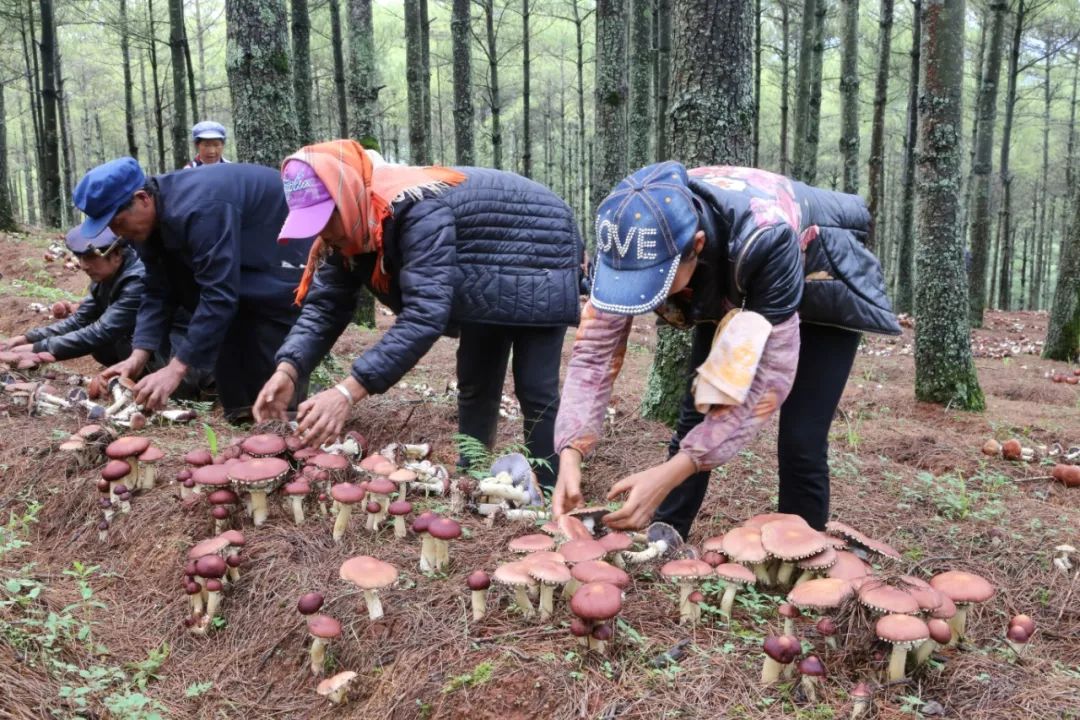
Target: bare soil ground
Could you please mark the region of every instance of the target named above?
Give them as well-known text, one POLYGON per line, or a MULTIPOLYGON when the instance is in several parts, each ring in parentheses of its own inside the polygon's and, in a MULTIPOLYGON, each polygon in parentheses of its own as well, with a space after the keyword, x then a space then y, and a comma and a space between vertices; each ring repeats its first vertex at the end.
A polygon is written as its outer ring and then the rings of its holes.
MULTIPOLYGON (((153 700, 161 717, 184 718, 710 718, 847 718, 853 684, 875 679, 882 666, 854 636, 841 651, 826 652, 808 620, 799 625, 805 642, 821 654, 830 672, 818 703, 807 703, 795 685, 760 687, 761 638, 780 627, 774 611, 780 596, 761 593, 742 596, 730 627, 712 613, 693 631, 677 624, 676 592, 653 571, 637 575, 627 593, 612 657, 583 656, 566 629, 569 611, 561 606, 550 624, 527 621, 508 609, 508 598, 493 586, 487 619, 471 622, 463 577, 509 558, 505 543, 532 528, 465 518, 466 536, 452 545, 452 572, 431 578, 417 571, 417 540, 367 535, 355 522, 341 545, 333 544, 326 520, 296 528, 280 506, 258 531, 244 523, 249 563, 223 603, 224 627, 198 638, 182 626, 189 606, 179 586, 186 549, 212 532, 206 506, 182 507, 172 481, 134 499, 131 513, 115 523, 105 544, 96 538, 96 469, 71 474, 54 446, 81 425, 76 417, 31 418, 0 404, 0 518, 11 518, 0 551, 0 718, 150 718, 153 700), (337 710, 318 697, 306 668, 307 633, 294 601, 311 589, 327 594, 326 612, 343 622, 344 636, 330 648, 333 666, 361 674, 350 704, 337 710), (373 554, 399 567, 400 583, 384 595, 385 619, 370 623, 355 589, 337 579, 340 562, 359 554, 373 554), (651 660, 683 640, 691 641, 679 663, 658 667, 651 660)), ((970 414, 914 401, 911 329, 898 339, 869 338, 862 348, 832 429, 833 515, 903 550, 904 561, 892 569, 924 576, 955 567, 978 572, 997 585, 997 597, 972 612, 965 645, 942 653, 906 683, 876 688, 873 717, 1080 718, 1080 581, 1052 568, 1054 545, 1080 545, 1080 492, 1047 481, 1048 467, 985 458, 978 450, 987 438, 1021 437, 1025 444, 1080 444, 1080 388, 1048 381, 1048 372, 1072 370, 1029 353, 1045 331, 1046 314, 991 312, 973 340, 988 411, 970 414), (1002 641, 1008 620, 1015 612, 1031 614, 1039 628, 1022 661, 1002 641)), ((424 399, 412 386, 425 383, 440 393, 454 377, 454 341, 443 339, 397 389, 360 405, 352 423, 375 443, 431 441, 438 460, 452 465, 456 408, 449 396, 424 399)), ((587 495, 597 501, 612 481, 663 457, 668 430, 636 414, 650 359, 652 321, 644 317, 636 328, 614 402, 615 418, 587 473, 587 495)), ((83 292, 85 277, 41 260, 47 237, 22 234, 0 237, 0 337, 45 320, 27 310, 29 303, 83 292)), ((714 476, 692 539, 699 541, 774 506, 776 489, 775 425, 714 476)), ((207 443, 199 424, 148 430, 167 454, 159 475, 168 481, 182 466, 182 453, 207 443)), ((378 333, 351 328, 333 350, 345 362, 374 341, 378 333)), ((520 439, 519 422, 502 422, 501 442, 520 439)), ((241 433, 209 415, 222 443, 241 433)), ((63 369, 90 373, 94 364, 77 361, 63 369)), ((420 503, 439 510, 440 499, 420 503)))

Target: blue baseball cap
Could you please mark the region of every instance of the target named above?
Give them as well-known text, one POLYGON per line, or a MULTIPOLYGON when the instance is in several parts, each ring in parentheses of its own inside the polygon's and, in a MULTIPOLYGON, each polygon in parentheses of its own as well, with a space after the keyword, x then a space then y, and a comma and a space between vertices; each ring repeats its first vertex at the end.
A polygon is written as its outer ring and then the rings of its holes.
POLYGON ((217 122, 213 121, 201 121, 192 128, 192 141, 196 142, 201 139, 220 139, 224 141, 226 138, 226 131, 224 126, 217 122))
POLYGON ((68 231, 65 238, 65 244, 69 251, 76 255, 81 255, 95 251, 103 253, 109 250, 119 239, 113 232, 106 227, 101 233, 94 237, 88 237, 82 233, 82 226, 77 226, 68 231))
POLYGON ((691 242, 699 226, 699 215, 684 166, 674 160, 647 166, 623 179, 598 207, 596 225, 597 251, 591 297, 592 305, 602 311, 623 315, 636 315, 652 311, 664 301, 672 285, 683 251, 691 242))
POLYGON ((102 234, 120 207, 127 203, 135 192, 145 185, 146 177, 138 162, 132 157, 122 157, 91 169, 82 178, 73 192, 74 205, 88 217, 79 228, 84 237, 92 238, 102 234))

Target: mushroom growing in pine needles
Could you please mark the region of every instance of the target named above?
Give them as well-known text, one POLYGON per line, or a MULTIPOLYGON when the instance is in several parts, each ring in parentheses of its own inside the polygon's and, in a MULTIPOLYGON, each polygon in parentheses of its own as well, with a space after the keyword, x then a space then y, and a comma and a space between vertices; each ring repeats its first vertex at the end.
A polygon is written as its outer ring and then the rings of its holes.
POLYGON ((817 631, 825 640, 827 646, 831 649, 835 650, 837 645, 835 636, 838 630, 834 621, 828 617, 821 617, 815 625, 817 631))
POLYGON ((387 509, 388 513, 394 518, 394 533, 397 538, 405 538, 407 534, 407 530, 405 520, 407 515, 412 512, 413 506, 408 500, 397 500, 390 503, 387 509))
POLYGON ((797 563, 824 551, 828 547, 827 542, 820 533, 807 525, 800 517, 799 520, 779 520, 764 524, 760 530, 761 543, 770 556, 781 561, 776 577, 777 583, 782 586, 789 585, 797 563))
POLYGON ((820 659, 813 654, 802 659, 798 664, 798 669, 801 675, 801 686, 805 695, 810 703, 816 704, 818 701, 817 689, 820 683, 820 679, 826 675, 826 670, 824 665, 820 659))
POLYGON ((304 501, 311 491, 309 483, 302 479, 298 479, 284 485, 282 491, 289 500, 295 525, 301 525, 305 522, 304 507, 303 509, 304 501))
POLYGON ((243 490, 249 494, 252 505, 252 518, 256 527, 261 526, 268 518, 267 494, 275 489, 290 470, 289 462, 277 457, 266 457, 237 462, 228 467, 228 476, 237 492, 243 490))
POLYGON ((563 586, 571 580, 571 571, 565 564, 549 560, 526 562, 530 576, 540 584, 539 608, 541 621, 547 620, 553 614, 554 596, 555 588, 563 586))
MULTIPOLYGON (((622 600, 622 592, 617 586, 607 583, 595 582, 582 585, 574 594, 570 603, 571 611, 580 619, 591 625, 593 633, 596 633, 597 625, 605 625, 611 630, 611 622, 621 610, 622 600)), ((605 654, 611 637, 603 630, 598 638, 595 634, 589 634, 587 641, 589 648, 605 654)))
POLYGON ((496 583, 510 587, 514 590, 515 604, 527 619, 535 614, 535 610, 526 590, 535 585, 535 581, 530 574, 527 563, 520 561, 503 564, 496 569, 492 577, 496 583))
POLYGON ((919 618, 910 615, 900 614, 890 614, 879 618, 875 626, 875 631, 879 639, 892 645, 889 663, 888 675, 889 681, 899 681, 905 677, 905 668, 907 657, 907 651, 913 646, 929 638, 929 630, 925 622, 919 618))
POLYGON ((792 636, 796 635, 795 628, 795 620, 802 615, 799 609, 790 603, 782 603, 778 609, 778 614, 784 618, 784 627, 783 634, 792 636))
POLYGON ((801 652, 801 644, 797 637, 784 635, 783 636, 769 635, 763 640, 763 650, 766 656, 762 670, 761 681, 763 685, 770 685, 778 681, 783 667, 793 662, 801 652))
POLYGON ((738 590, 748 585, 754 584, 756 578, 753 572, 744 566, 737 563, 721 563, 714 568, 714 572, 721 580, 725 587, 724 593, 721 600, 720 609, 722 615, 730 620, 735 596, 738 590))
POLYGON ((449 550, 449 541, 461 536, 461 527, 457 522, 448 518, 438 517, 429 522, 427 531, 433 540, 434 550, 434 563, 433 570, 438 572, 449 566, 450 559, 449 550))
POLYGON ((946 621, 938 618, 932 618, 926 621, 929 637, 916 647, 914 654, 914 663, 919 666, 927 661, 936 648, 947 645, 951 639, 951 629, 946 621))
POLYGON ((318 612, 324 604, 324 597, 321 593, 315 592, 304 593, 298 600, 297 605, 297 610, 303 615, 311 615, 318 612))
POLYGON ((423 572, 431 572, 434 568, 434 547, 433 540, 427 531, 431 521, 439 516, 430 511, 426 511, 413 519, 412 527, 413 532, 419 536, 421 541, 421 548, 419 564, 419 569, 423 572))
POLYGON ((957 613, 948 621, 953 630, 953 638, 951 644, 955 644, 963 635, 966 628, 966 617, 968 609, 972 603, 980 603, 990 599, 995 593, 993 586, 983 578, 973 573, 961 571, 947 571, 933 577, 929 582, 930 586, 948 597, 956 605, 957 613))
POLYGON ((868 685, 864 682, 859 682, 852 691, 850 695, 853 702, 850 720, 858 720, 869 711, 872 700, 872 693, 868 685))
POLYGON ((331 495, 337 505, 337 516, 333 527, 332 536, 334 542, 340 542, 347 528, 352 510, 352 506, 364 500, 366 492, 360 487, 351 483, 343 482, 335 485, 331 488, 331 495))
POLYGON ((398 576, 398 571, 393 565, 368 556, 358 556, 345 561, 342 565, 339 572, 341 578, 346 581, 355 584, 362 590, 369 617, 373 621, 380 619, 384 614, 378 591, 387 587, 394 583, 398 576))
POLYGON ((471 593, 471 598, 472 616, 474 621, 479 621, 486 615, 486 596, 490 583, 490 579, 486 572, 482 570, 476 570, 467 577, 467 586, 471 593))
POLYGON ((335 675, 320 682, 316 690, 319 695, 326 697, 328 701, 335 705, 347 703, 347 693, 350 685, 358 675, 353 671, 344 671, 335 675))
POLYGON ((1022 657, 1029 641, 1035 630, 1035 625, 1033 620, 1027 615, 1017 615, 1012 618, 1006 633, 1006 642, 1012 650, 1016 653, 1018 657, 1022 657))
POLYGON ((680 623, 696 624, 700 619, 700 606, 689 602, 689 595, 695 590, 702 580, 713 574, 713 568, 707 563, 701 560, 693 559, 681 559, 667 562, 661 569, 661 574, 665 579, 678 584, 680 593, 679 603, 680 617, 680 623))
POLYGON ((308 630, 313 639, 309 654, 311 674, 318 676, 323 674, 326 649, 333 640, 339 638, 342 632, 340 622, 331 617, 319 614, 311 617, 308 621, 308 630))

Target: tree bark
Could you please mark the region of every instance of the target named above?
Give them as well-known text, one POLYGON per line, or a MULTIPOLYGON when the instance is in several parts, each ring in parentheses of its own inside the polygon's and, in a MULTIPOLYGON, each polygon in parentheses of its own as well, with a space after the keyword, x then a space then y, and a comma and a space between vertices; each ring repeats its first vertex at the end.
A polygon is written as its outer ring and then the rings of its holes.
POLYGON ((26 63, 31 114, 34 132, 34 143, 38 185, 37 189, 38 203, 44 217, 45 207, 43 183, 44 169, 44 119, 43 100, 34 14, 33 1, 27 0, 25 18, 29 29, 29 43, 24 31, 22 38, 26 63))
POLYGON ((148 150, 145 167, 148 173, 151 169, 154 155, 153 150, 154 143, 153 138, 153 124, 148 93, 148 87, 146 77, 146 66, 145 57, 147 53, 143 51, 138 58, 140 81, 140 89, 142 109, 143 126, 145 146, 148 150))
POLYGON ((1002 196, 998 219, 1001 250, 1001 261, 998 288, 1000 295, 1000 308, 1008 311, 1012 303, 1013 232, 1011 215, 1012 189, 1012 178, 1010 170, 1010 153, 1012 129, 1016 103, 1016 93, 1019 59, 1025 18, 1027 13, 1026 0, 1019 0, 1014 21, 1012 41, 1009 59, 1005 105, 1005 112, 1000 153, 999 172, 1002 196))
POLYGON ((972 112, 972 124, 970 134, 970 141, 968 145, 969 165, 967 180, 963 188, 964 198, 962 208, 961 237, 967 238, 972 204, 972 173, 975 166, 975 151, 978 132, 978 103, 985 62, 986 36, 987 36, 989 12, 985 8, 980 14, 981 20, 980 24, 978 52, 972 70, 973 79, 976 90, 974 94, 972 112))
POLYGON ((184 166, 188 159, 188 127, 184 47, 184 0, 168 0, 170 35, 170 53, 173 96, 172 129, 172 141, 173 169, 178 169, 184 166))
POLYGON ((877 243, 877 230, 881 220, 879 215, 884 195, 883 182, 884 138, 884 116, 887 102, 888 80, 891 51, 891 39, 894 11, 894 0, 881 0, 879 24, 878 53, 878 68, 875 83, 874 105, 871 132, 871 146, 868 167, 868 200, 870 216, 873 220, 866 244, 868 249, 875 250, 877 243))
POLYGON ((432 128, 431 89, 430 35, 429 31, 430 27, 428 8, 428 0, 417 0, 419 13, 422 69, 421 78, 421 85, 423 94, 422 119, 427 137, 427 164, 431 164, 433 160, 432 156, 433 150, 432 128))
POLYGON ((618 182, 627 175, 626 113, 627 109, 626 52, 627 0, 597 0, 596 14, 595 126, 596 157, 588 217, 594 217, 597 206, 618 182))
POLYGON ((131 72, 130 49, 130 30, 128 22, 127 0, 120 0, 120 22, 120 37, 125 100, 125 133, 128 154, 138 160, 138 147, 135 132, 133 85, 131 72))
POLYGON ((1080 186, 1073 186, 1074 193, 1073 206, 1073 217, 1062 250, 1059 262, 1057 282, 1049 319, 1047 336, 1043 352, 1043 358, 1071 362, 1080 361, 1080 186))
POLYGON ((780 110, 781 119, 780 130, 779 164, 780 174, 787 175, 789 170, 789 119, 790 109, 789 105, 790 95, 789 81, 790 71, 790 0, 780 0, 781 14, 781 87, 780 110))
POLYGON ((914 226, 915 187, 914 189, 918 119, 919 70, 921 35, 921 0, 914 0, 913 5, 911 61, 910 66, 902 186, 902 196, 898 256, 896 265, 897 277, 895 298, 896 312, 901 313, 912 313, 914 308, 914 226))
POLYGON ((9 176, 7 136, 7 119, 4 95, 6 88, 6 83, 0 83, 0 231, 11 232, 17 229, 11 190, 12 182, 9 176))
POLYGON ((312 82, 310 41, 311 26, 309 16, 308 0, 291 0, 291 22, 293 73, 293 90, 296 107, 297 127, 301 144, 308 145, 315 139, 312 124, 311 90, 312 82))
POLYGON ((196 39, 200 81, 198 87, 200 101, 199 105, 208 115, 210 111, 207 104, 207 95, 205 61, 205 45, 204 38, 205 28, 203 24, 200 0, 195 0, 194 7, 195 7, 196 39))
MULTIPOLYGON (((340 14, 340 0, 329 0, 328 7, 330 15, 333 68, 337 122, 337 136, 342 139, 350 137, 349 127, 349 118, 347 110, 347 99, 343 49, 344 43, 342 37, 340 14)), ((353 2, 350 0, 350 18, 353 11, 353 2)), ((370 2, 366 0, 361 0, 366 3, 370 9, 370 2)))
POLYGON ((187 78, 188 97, 190 102, 192 125, 197 124, 200 119, 199 105, 197 96, 194 69, 191 56, 190 45, 185 24, 181 26, 182 32, 182 42, 187 78))
POLYGON ((428 143, 429 124, 424 121, 424 76, 420 4, 421 0, 405 0, 404 5, 405 22, 407 102, 410 154, 411 163, 415 165, 430 165, 428 143))
POLYGON ((1078 91, 1078 81, 1080 81, 1080 42, 1074 52, 1073 74, 1071 96, 1069 108, 1069 120, 1067 140, 1066 177, 1066 187, 1073 187, 1077 175, 1075 167, 1076 127, 1076 114, 1078 91))
POLYGON ((761 36, 762 22, 762 15, 761 0, 754 0, 754 43, 753 116, 752 141, 752 167, 759 167, 760 139, 761 91, 762 59, 762 40, 761 36))
MULTIPOLYGON (((350 122, 352 137, 366 147, 379 147, 376 125, 378 93, 380 89, 377 85, 377 73, 371 0, 348 0, 349 65, 350 69, 349 87, 349 98, 351 106, 350 122)), ((341 137, 349 137, 348 132, 341 137)))
POLYGON ((55 76, 56 43, 55 21, 53 11, 53 0, 40 0, 41 22, 41 51, 43 126, 42 144, 43 148, 43 175, 41 179, 43 201, 42 208, 42 220, 47 227, 58 228, 63 223, 62 196, 61 189, 56 77, 55 76))
POLYGON ((791 174, 798 179, 805 179, 806 165, 806 130, 810 109, 813 69, 813 49, 817 2, 825 2, 825 0, 804 0, 801 20, 798 64, 796 72, 796 96, 792 167, 791 174))
POLYGON ((498 75, 498 48, 495 28, 494 7, 493 0, 479 0, 484 12, 485 38, 484 48, 488 65, 488 107, 491 117, 491 130, 492 164, 496 169, 502 169, 502 154, 503 140, 501 130, 501 99, 498 75))
MULTIPOLYGON (((859 186, 859 90, 860 86, 858 68, 859 34, 858 30, 859 12, 859 0, 842 0, 844 24, 843 30, 841 74, 839 86, 842 106, 842 113, 840 147, 843 169, 842 189, 844 193, 857 194, 859 186)), ((875 96, 875 112, 877 109, 877 100, 875 96)), ((891 4, 893 0, 886 0, 891 4)))
POLYGON ((17 114, 19 118, 23 177, 26 201, 26 213, 25 217, 27 224, 32 225, 37 225, 37 204, 35 187, 33 182, 32 157, 29 147, 28 134, 21 99, 21 95, 17 95, 17 114))
POLYGON ((471 61, 472 50, 470 33, 471 23, 471 0, 453 0, 451 23, 454 92, 455 162, 462 166, 470 166, 475 164, 475 146, 474 113, 472 94, 471 61))
POLYGON ((628 168, 635 169, 648 165, 652 156, 650 150, 651 124, 650 109, 653 105, 651 94, 651 71, 652 67, 651 28, 652 0, 630 0, 630 43, 629 47, 630 103, 628 118, 628 168))
POLYGON ((159 172, 165 172, 167 168, 165 157, 165 139, 164 126, 163 95, 160 85, 158 70, 158 61, 156 47, 157 43, 153 0, 147 0, 147 8, 149 32, 148 48, 150 54, 151 72, 153 85, 154 103, 154 114, 158 155, 158 168, 159 172))
POLYGON ((237 160, 278 168, 283 158, 296 151, 300 145, 292 93, 286 9, 283 0, 226 0, 227 44, 226 67, 232 101, 237 160))
POLYGON ((915 331, 916 398, 968 410, 983 410, 985 403, 973 363, 966 309, 967 291, 962 253, 962 239, 958 233, 963 71, 964 27, 964 0, 924 0, 922 12, 921 80, 922 92, 919 105, 919 159, 917 185, 919 189, 916 309, 918 320, 915 331))
POLYGON ((672 0, 655 0, 657 9, 656 15, 657 57, 656 85, 655 90, 657 100, 656 105, 656 144, 655 161, 663 161, 668 159, 669 139, 669 116, 671 63, 672 11, 672 0))
POLYGON ((969 319, 973 327, 982 327, 984 309, 987 305, 986 277, 990 242, 991 223, 990 212, 990 177, 992 170, 993 139, 996 125, 996 106, 1002 54, 1002 40, 1007 4, 1006 0, 992 0, 989 6, 990 30, 987 34, 987 53, 979 92, 978 109, 978 125, 972 169, 972 220, 970 226, 971 267, 969 275, 969 319))
POLYGON ((1038 197, 1040 208, 1038 230, 1035 237, 1035 268, 1028 298, 1028 309, 1039 310, 1039 301, 1042 291, 1042 279, 1044 260, 1044 249, 1047 244, 1047 219, 1049 160, 1049 139, 1051 127, 1051 67, 1055 53, 1052 48, 1053 42, 1050 38, 1046 38, 1045 43, 1046 54, 1044 60, 1044 77, 1043 92, 1044 98, 1042 164, 1040 191, 1038 197))
MULTIPOLYGON (((577 215, 579 219, 581 236, 585 239, 587 249, 591 252, 595 234, 587 231, 592 224, 592 219, 588 217, 588 185, 591 174, 587 165, 586 150, 584 60, 584 25, 587 19, 595 10, 583 12, 577 0, 571 0, 575 30, 576 51, 578 135, 577 139, 578 175, 578 200, 577 215)), ((670 0, 661 0, 661 2, 670 2, 670 0)))
POLYGON ((56 47, 55 68, 57 83, 57 105, 60 135, 60 147, 62 163, 62 217, 65 225, 74 224, 74 208, 72 201, 73 176, 75 172, 74 148, 71 136, 69 118, 69 106, 64 87, 64 78, 61 58, 58 47, 56 47))
POLYGON ((532 177, 532 150, 531 115, 531 84, 530 61, 530 34, 529 25, 530 15, 529 0, 521 0, 523 66, 522 79, 522 131, 521 174, 526 177, 532 177))
MULTIPOLYGON (((712 164, 747 165, 751 159, 753 125, 752 60, 753 6, 750 0, 715 3, 710 0, 680 0, 675 4, 673 15, 672 99, 671 114, 672 154, 690 167, 712 164)), ((657 348, 642 401, 642 415, 672 425, 677 418, 680 401, 685 393, 690 342, 689 333, 666 326, 658 329, 657 348)))

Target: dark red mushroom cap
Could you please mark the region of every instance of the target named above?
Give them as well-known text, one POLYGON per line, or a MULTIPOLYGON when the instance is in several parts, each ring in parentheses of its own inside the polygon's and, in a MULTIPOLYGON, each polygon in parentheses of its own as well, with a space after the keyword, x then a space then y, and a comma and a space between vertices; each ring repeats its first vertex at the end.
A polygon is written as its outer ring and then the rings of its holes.
POLYGON ((122 495, 129 492, 129 490, 126 485, 119 483, 114 486, 113 490, 116 495, 122 495))
POLYGON ((228 476, 229 471, 227 466, 221 465, 206 464, 198 467, 192 472, 192 478, 196 484, 208 486, 222 487, 230 484, 228 476))
POLYGON ((830 618, 826 617, 821 617, 816 624, 817 633, 825 637, 829 637, 835 635, 837 631, 837 627, 834 621, 830 618))
POLYGON ((412 528, 415 533, 420 534, 427 532, 429 525, 435 516, 431 514, 425 513, 413 519, 412 528))
POLYGON ((185 581, 184 587, 186 594, 190 595, 194 595, 200 593, 202 589, 200 585, 193 581, 185 581))
POLYGON ((694 590, 688 597, 688 601, 694 604, 698 604, 704 601, 705 597, 702 592, 694 590))
POLYGON ((818 677, 824 677, 827 673, 824 665, 816 655, 811 655, 804 658, 799 662, 798 667, 799 672, 803 675, 818 677))
POLYGON ((230 510, 224 505, 216 505, 211 510, 211 517, 216 520, 225 520, 229 518, 231 514, 230 510))
POLYGON ((428 533, 434 537, 441 540, 452 540, 461 536, 461 527, 457 522, 448 518, 440 518, 431 521, 428 527, 428 533))
POLYGON ((246 453, 254 457, 278 456, 286 451, 286 441, 279 435, 266 433, 250 436, 241 443, 241 449, 246 453))
POLYGON ((102 519, 97 526, 98 531, 105 531, 109 529, 109 524, 107 520, 102 519))
POLYGON ((485 590, 490 587, 490 578, 487 573, 482 570, 476 570, 467 577, 467 585, 470 590, 476 591, 485 590))
POLYGON ((114 441, 107 446, 105 452, 106 456, 112 459, 120 459, 137 456, 143 453, 150 445, 150 439, 145 437, 133 436, 124 436, 114 441))
POLYGON ((952 632, 950 627, 946 621, 938 618, 933 618, 927 621, 927 625, 929 632, 930 638, 941 645, 945 645, 950 642, 952 632))
POLYGON ((318 638, 329 639, 340 637, 342 631, 340 622, 335 619, 325 615, 315 615, 308 620, 308 629, 310 634, 318 638))
POLYGON ((114 482, 127 476, 130 471, 130 467, 124 460, 112 460, 101 470, 101 477, 107 481, 114 482))
POLYGON ((790 664, 801 652, 801 645, 798 639, 789 635, 777 636, 771 635, 766 637, 763 643, 763 650, 771 659, 782 664, 790 664))
POLYGON ((574 614, 583 619, 595 621, 608 620, 614 617, 620 612, 622 603, 622 594, 620 588, 610 583, 594 582, 581 585, 571 599, 571 609, 574 614))
POLYGON ((367 484, 368 489, 371 493, 379 495, 390 495, 396 492, 397 488, 397 484, 386 478, 379 477, 369 480, 367 484))
POLYGON ((333 471, 334 470, 344 470, 348 469, 350 464, 348 459, 341 455, 326 453, 318 453, 310 458, 306 463, 323 470, 333 471))
POLYGON ((608 641, 613 637, 614 633, 610 623, 602 623, 592 630, 592 637, 599 641, 608 641))
POLYGON ((222 557, 218 555, 206 555, 196 560, 196 575, 212 578, 218 578, 224 575, 227 570, 227 565, 222 557))
POLYGON ((382 507, 380 503, 375 500, 370 500, 366 506, 366 510, 368 513, 375 514, 380 512, 382 507))
POLYGON ((794 619, 802 616, 799 609, 790 603, 784 603, 779 606, 778 611, 781 616, 785 618, 794 619))
POLYGON ((178 482, 182 482, 191 479, 191 471, 186 469, 180 471, 176 474, 175 478, 178 482))
POLYGON ((138 457, 138 462, 146 464, 153 464, 158 462, 166 456, 161 449, 151 445, 142 453, 138 457))
POLYGON ((314 592, 310 592, 301 596, 297 603, 297 608, 300 613, 304 615, 310 615, 316 613, 324 605, 324 596, 320 593, 314 592))
POLYGON ((207 499, 210 504, 215 505, 220 505, 235 504, 240 500, 233 491, 226 489, 220 489, 210 493, 207 499))
POLYGON ((102 509, 109 509, 112 505, 111 501, 107 497, 103 497, 99 499, 99 507, 102 509))
POLYGON ((587 637, 590 633, 590 627, 581 619, 575 617, 571 622, 569 627, 571 634, 577 637, 587 637))
POLYGON ((389 504, 388 509, 389 514, 395 516, 401 516, 408 515, 412 510, 412 503, 404 500, 399 500, 389 504))
POLYGON ((196 569, 196 565, 194 561, 190 561, 185 564, 184 569, 184 574, 188 576, 194 576, 197 574, 196 569))
POLYGON ((220 580, 215 578, 209 578, 206 582, 206 587, 207 591, 212 592, 219 592, 224 588, 220 580))
POLYGON ((108 493, 110 489, 109 481, 103 478, 103 479, 97 481, 96 486, 98 491, 102 493, 108 493))
POLYGON ((202 449, 196 449, 185 454, 183 459, 187 464, 195 467, 199 467, 211 464, 213 459, 209 451, 202 449))
POLYGON ((1010 622, 1010 626, 1021 626, 1029 636, 1034 633, 1035 628, 1035 624, 1032 618, 1024 613, 1013 617, 1010 622))
POLYGON ((244 557, 238 554, 233 554, 235 555, 230 555, 225 558, 226 564, 231 568, 236 568, 241 566, 245 561, 244 557))
POLYGON ((1011 625, 1008 629, 1006 636, 1009 640, 1015 643, 1022 644, 1027 642, 1030 636, 1030 634, 1021 625, 1011 625))
POLYGON ((702 557, 702 559, 714 568, 725 563, 725 557, 722 553, 715 551, 708 551, 702 557))
POLYGON ((277 457, 264 457, 238 462, 228 466, 227 474, 230 480, 245 486, 257 487, 272 483, 284 477, 290 470, 289 462, 277 457))
POLYGON ((283 488, 284 494, 290 496, 298 496, 302 497, 308 495, 310 492, 310 485, 302 480, 298 480, 286 484, 283 488))

